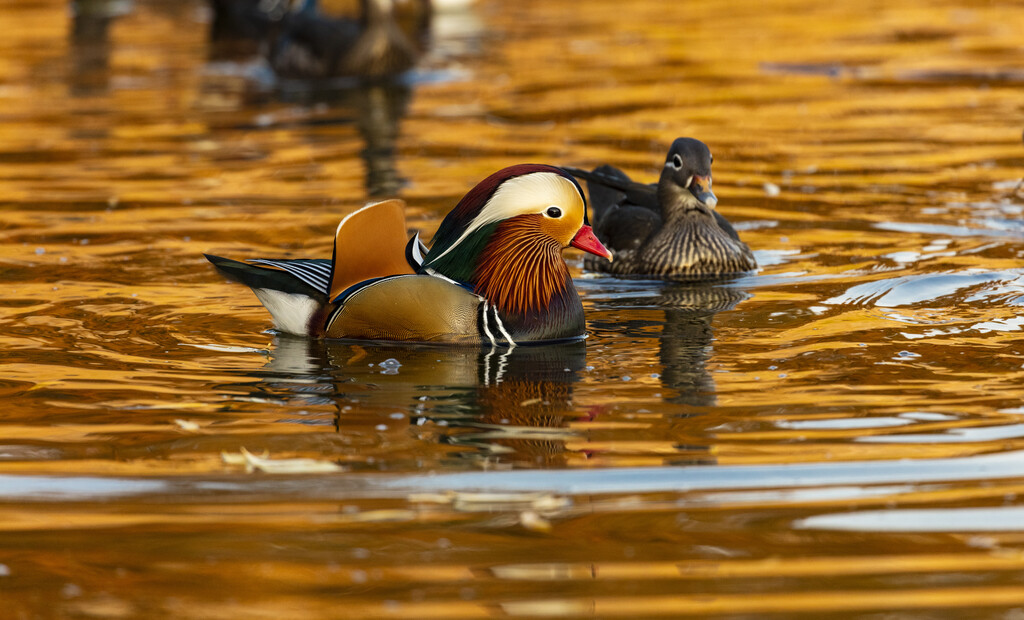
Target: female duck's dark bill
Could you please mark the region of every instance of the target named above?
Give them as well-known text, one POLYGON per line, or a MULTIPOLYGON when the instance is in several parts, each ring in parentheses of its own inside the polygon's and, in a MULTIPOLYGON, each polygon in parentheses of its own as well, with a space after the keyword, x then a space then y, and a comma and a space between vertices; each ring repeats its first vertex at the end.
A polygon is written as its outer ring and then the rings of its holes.
POLYGON ((570 245, 584 251, 608 259, 610 262, 613 258, 611 252, 598 240, 590 226, 585 224, 581 227, 572 240, 570 245))
POLYGON ((688 188, 695 197, 710 208, 715 208, 717 204, 717 198, 711 189, 711 175, 703 176, 696 175, 692 177, 688 188))

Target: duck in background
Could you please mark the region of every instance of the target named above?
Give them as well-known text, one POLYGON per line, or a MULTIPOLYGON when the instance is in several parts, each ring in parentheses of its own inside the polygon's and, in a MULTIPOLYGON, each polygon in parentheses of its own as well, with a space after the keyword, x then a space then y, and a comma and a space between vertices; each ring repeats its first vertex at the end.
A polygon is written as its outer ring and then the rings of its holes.
POLYGON ((211 39, 221 59, 256 52, 263 54, 278 77, 307 79, 352 78, 379 80, 397 76, 412 68, 428 46, 432 12, 430 0, 358 0, 358 16, 349 16, 333 9, 323 10, 320 0, 210 0, 214 15, 211 30, 211 39))
POLYGON ((132 0, 72 0, 70 7, 71 25, 69 30, 70 42, 68 49, 68 57, 72 70, 68 72, 71 95, 87 97, 105 94, 109 90, 111 49, 110 32, 112 24, 118 19, 130 13, 133 8, 132 0))
MULTIPOLYGON (((209 0, 212 10, 208 67, 203 79, 202 96, 220 111, 226 102, 237 101, 239 107, 265 103, 270 98, 321 111, 304 123, 344 125, 354 123, 366 144, 360 153, 365 166, 367 193, 372 196, 394 195, 406 184, 395 162, 401 123, 413 94, 415 80, 404 77, 431 45, 434 14, 432 0, 209 0)), ((267 129, 266 124, 253 129, 267 129)))
POLYGON ((711 279, 754 270, 758 265, 749 247, 741 241, 733 226, 715 208, 718 200, 712 191, 711 165, 713 157, 704 142, 691 138, 678 138, 671 144, 658 184, 646 184, 633 181, 622 171, 607 164, 589 171, 566 167, 568 172, 587 181, 594 214, 596 235, 611 251, 615 261, 587 256, 584 263, 587 269, 622 276, 643 276, 679 280, 711 279))
POLYGON ((360 10, 358 19, 332 16, 320 10, 318 0, 304 0, 300 8, 285 15, 278 34, 269 47, 269 60, 276 73, 282 77, 313 78, 356 77, 366 79, 380 79, 400 74, 412 68, 427 46, 431 12, 430 0, 411 0, 407 2, 392 0, 359 0, 360 10))
POLYGON ((530 342, 580 339, 586 334, 583 307, 560 251, 569 245, 611 259, 611 255, 594 235, 586 219, 586 202, 578 182, 561 169, 541 164, 521 164, 496 172, 476 185, 443 220, 427 252, 417 236, 407 241, 403 201, 393 200, 368 205, 343 219, 336 232, 333 259, 252 260, 244 262, 206 255, 221 273, 252 288, 280 331, 301 336, 417 342, 478 343, 507 346, 530 342))

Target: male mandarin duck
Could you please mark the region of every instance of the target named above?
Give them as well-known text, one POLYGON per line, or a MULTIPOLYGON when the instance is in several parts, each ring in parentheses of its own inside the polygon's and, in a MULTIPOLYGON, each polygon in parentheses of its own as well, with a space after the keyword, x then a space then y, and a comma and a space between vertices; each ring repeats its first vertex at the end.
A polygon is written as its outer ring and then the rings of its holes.
POLYGON ((336 231, 333 259, 255 259, 244 262, 206 255, 221 273, 252 288, 280 331, 319 338, 492 344, 512 346, 526 342, 578 339, 585 335, 583 307, 560 251, 570 246, 610 259, 612 254, 598 241, 587 221, 585 199, 580 185, 562 169, 540 164, 526 164, 509 167, 489 176, 472 189, 443 220, 428 251, 416 235, 408 241, 402 200, 391 200, 368 205, 344 218, 336 231))
POLYGON ((570 173, 587 181, 594 213, 596 235, 611 251, 615 262, 589 256, 585 260, 585 268, 617 275, 651 276, 685 280, 710 278, 754 270, 757 265, 750 248, 742 242, 732 225, 715 209, 718 200, 712 191, 711 165, 713 157, 704 142, 690 138, 677 138, 668 153, 657 185, 634 182, 622 171, 610 165, 603 165, 590 172, 566 167, 570 173))

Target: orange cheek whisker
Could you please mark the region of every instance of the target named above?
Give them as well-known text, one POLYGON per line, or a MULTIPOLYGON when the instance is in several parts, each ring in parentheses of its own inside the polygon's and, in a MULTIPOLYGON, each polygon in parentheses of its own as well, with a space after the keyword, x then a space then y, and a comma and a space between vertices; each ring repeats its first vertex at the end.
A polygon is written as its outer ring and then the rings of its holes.
POLYGON ((506 221, 497 228, 491 242, 483 251, 473 279, 477 291, 490 299, 503 312, 521 315, 542 310, 550 304, 552 298, 563 289, 568 278, 568 270, 561 256, 561 247, 557 241, 540 230, 539 216, 522 216, 506 221))

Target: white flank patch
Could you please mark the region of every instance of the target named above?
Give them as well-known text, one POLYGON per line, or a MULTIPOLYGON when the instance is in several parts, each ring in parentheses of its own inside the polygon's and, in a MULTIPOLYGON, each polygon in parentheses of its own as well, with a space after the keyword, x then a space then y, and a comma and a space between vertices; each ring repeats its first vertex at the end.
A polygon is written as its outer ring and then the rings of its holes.
POLYGON ((316 300, 307 296, 296 294, 291 294, 267 288, 254 288, 253 291, 258 298, 271 314, 276 328, 280 331, 300 336, 309 336, 308 328, 310 319, 319 306, 316 300))

